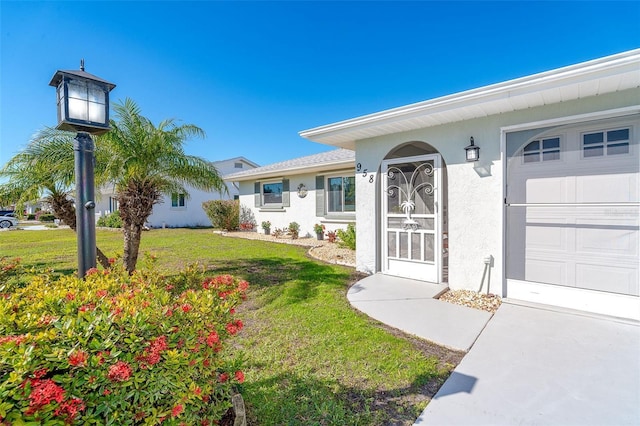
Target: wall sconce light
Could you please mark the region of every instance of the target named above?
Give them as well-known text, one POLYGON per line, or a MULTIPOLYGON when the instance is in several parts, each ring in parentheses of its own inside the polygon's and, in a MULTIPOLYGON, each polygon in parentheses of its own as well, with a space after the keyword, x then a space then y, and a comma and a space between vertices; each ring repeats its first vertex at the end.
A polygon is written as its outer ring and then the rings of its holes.
POLYGON ((480 147, 474 145, 474 138, 470 136, 470 145, 465 147, 466 159, 467 162, 471 162, 478 161, 479 159, 479 155, 480 147))

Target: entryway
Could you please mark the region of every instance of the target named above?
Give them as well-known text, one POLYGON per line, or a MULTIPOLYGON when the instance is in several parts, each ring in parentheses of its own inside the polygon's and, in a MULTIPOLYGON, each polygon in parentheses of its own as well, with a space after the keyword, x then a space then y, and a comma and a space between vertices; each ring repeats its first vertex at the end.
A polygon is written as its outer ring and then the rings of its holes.
POLYGON ((443 185, 442 160, 440 154, 428 154, 388 159, 382 162, 381 209, 382 272, 389 275, 408 278, 435 283, 443 283, 443 185))

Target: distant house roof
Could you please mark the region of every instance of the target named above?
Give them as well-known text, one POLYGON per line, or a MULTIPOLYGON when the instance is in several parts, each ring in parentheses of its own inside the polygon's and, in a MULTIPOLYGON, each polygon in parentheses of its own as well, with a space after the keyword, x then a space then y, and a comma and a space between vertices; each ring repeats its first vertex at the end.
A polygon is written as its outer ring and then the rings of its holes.
POLYGON ((213 161, 212 164, 226 163, 229 162, 244 162, 249 165, 253 167, 261 167, 256 163, 242 156, 237 156, 239 157, 229 158, 229 159, 213 161))
POLYGON ((529 76, 458 93, 318 127, 300 132, 300 136, 315 142, 354 150, 355 141, 380 136, 515 111, 605 94, 640 87, 640 48, 618 54, 529 76))
POLYGON ((231 174, 224 177, 225 180, 236 182, 286 176, 295 174, 320 172, 343 169, 352 167, 355 161, 355 155, 354 151, 343 149, 339 149, 317 154, 284 161, 241 172, 231 174))

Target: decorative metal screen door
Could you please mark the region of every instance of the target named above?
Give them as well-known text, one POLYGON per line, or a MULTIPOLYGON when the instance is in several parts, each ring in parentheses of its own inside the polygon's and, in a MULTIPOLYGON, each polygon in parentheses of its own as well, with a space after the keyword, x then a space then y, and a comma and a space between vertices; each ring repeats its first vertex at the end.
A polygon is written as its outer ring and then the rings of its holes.
POLYGON ((382 163, 382 236, 383 272, 391 275, 438 283, 442 280, 442 230, 440 210, 442 203, 440 155, 435 154, 388 160, 382 163))

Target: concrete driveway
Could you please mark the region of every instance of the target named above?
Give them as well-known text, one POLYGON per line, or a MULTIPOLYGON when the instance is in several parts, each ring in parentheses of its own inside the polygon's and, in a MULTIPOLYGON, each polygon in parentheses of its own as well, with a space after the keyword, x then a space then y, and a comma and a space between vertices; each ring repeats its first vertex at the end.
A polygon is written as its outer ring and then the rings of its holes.
POLYGON ((426 425, 640 425, 640 323, 596 316, 574 311, 560 311, 542 306, 526 306, 504 303, 488 323, 468 353, 439 391, 415 424, 426 425))

